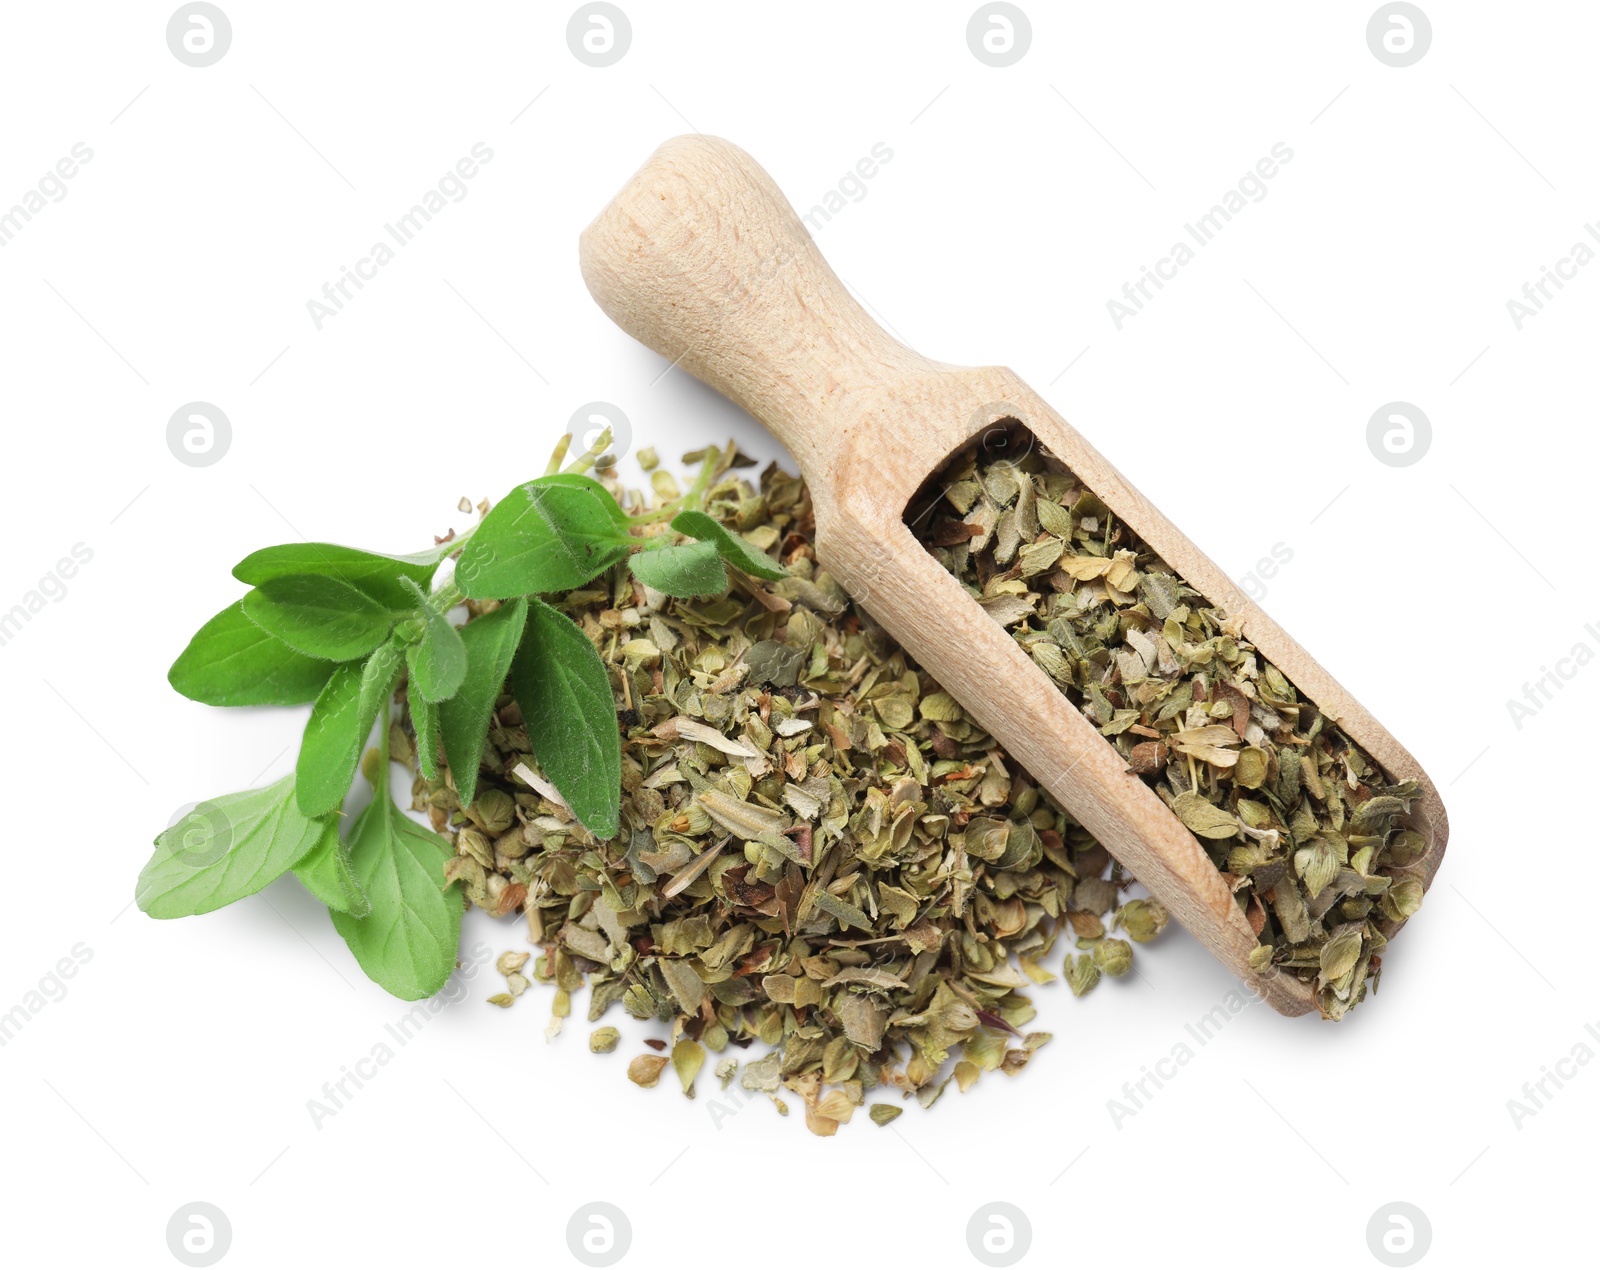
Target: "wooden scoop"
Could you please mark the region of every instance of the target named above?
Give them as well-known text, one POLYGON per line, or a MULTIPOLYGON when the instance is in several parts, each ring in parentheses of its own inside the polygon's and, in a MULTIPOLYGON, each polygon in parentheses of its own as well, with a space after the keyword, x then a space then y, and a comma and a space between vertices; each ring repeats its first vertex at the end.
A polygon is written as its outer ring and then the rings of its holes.
POLYGON ((1245 637, 1396 781, 1415 778, 1422 787, 1407 823, 1425 836, 1428 852, 1409 872, 1429 885, 1447 844, 1447 817, 1436 789, 1412 756, 1322 668, 1048 405, 1007 368, 963 368, 929 360, 888 336, 847 293, 772 180, 744 151, 722 139, 687 135, 664 143, 580 237, 581 267, 592 296, 621 328, 736 402, 766 426, 795 457, 812 493, 818 558, 864 608, 1221 961, 1283 1014, 1314 1010, 1313 988, 1286 973, 1256 974, 1246 961, 1257 940, 1219 871, 1191 833, 1015 642, 913 536, 905 521, 909 502, 960 447, 1019 421, 1185 580, 1226 613, 1241 618, 1245 637))

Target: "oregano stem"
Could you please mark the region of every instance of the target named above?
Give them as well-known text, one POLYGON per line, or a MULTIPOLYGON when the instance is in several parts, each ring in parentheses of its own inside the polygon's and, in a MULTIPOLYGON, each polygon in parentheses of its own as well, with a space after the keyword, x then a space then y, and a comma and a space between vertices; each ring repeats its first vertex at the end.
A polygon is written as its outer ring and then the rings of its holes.
MULTIPOLYGON (((601 430, 593 444, 562 470, 567 473, 585 473, 602 457, 611 444, 613 438, 611 428, 607 426, 601 430)), ((568 433, 569 443, 572 434, 568 433)))
POLYGON ((683 501, 685 509, 703 510, 701 505, 704 495, 710 484, 721 456, 719 452, 713 450, 703 461, 700 471, 683 501))
POLYGON ((562 464, 568 451, 573 438, 571 432, 565 434, 560 438, 548 463, 544 474, 548 476, 560 472, 562 464))
POLYGON ((720 453, 713 453, 704 460, 688 492, 660 508, 635 516, 627 516, 628 524, 635 526, 643 526, 671 519, 683 510, 703 510, 702 501, 716 473, 716 467, 721 457, 720 453))

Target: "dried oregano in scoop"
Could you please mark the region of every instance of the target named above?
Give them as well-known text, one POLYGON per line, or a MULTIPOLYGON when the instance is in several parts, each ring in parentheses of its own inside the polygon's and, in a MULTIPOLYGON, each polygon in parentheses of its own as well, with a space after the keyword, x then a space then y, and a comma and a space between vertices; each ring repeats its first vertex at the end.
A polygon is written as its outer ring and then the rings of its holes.
POLYGON ((1421 905, 1422 882, 1405 871, 1425 854, 1425 839, 1399 822, 1419 790, 1414 780, 1396 784, 1242 637, 1240 626, 1188 585, 1061 464, 1032 447, 1020 458, 986 455, 975 445, 948 469, 938 504, 912 526, 920 539, 1152 787, 1202 843, 1230 886, 1261 943, 1251 957, 1259 972, 1275 966, 1315 985, 1323 1015, 1340 1019, 1377 982, 1385 940, 1379 922, 1405 920, 1421 905))
MULTIPOLYGON (((521 911, 539 955, 501 958, 508 989, 491 999, 509 1007, 532 980, 555 983, 554 1034, 581 985, 591 985, 590 1022, 613 1008, 672 1024, 672 1042, 631 1061, 630 1078, 654 1086, 669 1064, 688 1095, 708 1060, 723 1087, 800 1096, 810 1128, 831 1135, 877 1087, 932 1103, 953 1079, 964 1091, 986 1071, 1019 1072, 1049 1034, 1025 1030, 1036 1012, 1022 989, 1057 978, 1046 966, 1064 922, 1069 930, 1064 973, 1075 995, 1131 968, 1131 944, 1154 938, 1168 918, 1159 903, 1122 896, 1130 878, 815 564, 810 503, 801 481, 769 466, 755 489, 734 470, 749 463, 730 448, 702 468, 704 510, 789 571, 770 584, 736 572, 726 594, 689 599, 660 594, 620 565, 582 589, 545 598, 577 622, 607 665, 624 730, 621 833, 601 842, 585 830, 541 773, 512 696, 498 700, 471 806, 460 807, 455 778, 416 781, 415 798, 458 851, 446 870, 472 902, 498 916, 521 911), (735 1056, 757 1040, 772 1048, 741 1068, 735 1056)), ((655 470, 650 500, 609 485, 636 519, 680 497, 671 474, 655 470)), ((598 1027, 588 1041, 600 1053, 618 1045, 616 1028, 598 1027)), ((899 1110, 879 1102, 871 1117, 882 1125, 899 1110)))

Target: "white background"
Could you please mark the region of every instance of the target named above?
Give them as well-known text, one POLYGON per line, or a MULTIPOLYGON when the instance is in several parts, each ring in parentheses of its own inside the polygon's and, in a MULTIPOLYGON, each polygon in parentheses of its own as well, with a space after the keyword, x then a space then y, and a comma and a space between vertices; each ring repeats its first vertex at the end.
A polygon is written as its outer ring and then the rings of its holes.
MULTIPOLYGON (((1600 264, 1584 268, 1519 332, 1505 305, 1600 220, 1593 5, 1428 3, 1434 42, 1415 66, 1389 68, 1368 51, 1370 3, 1098 6, 1027 1, 1033 44, 1012 68, 986 67, 967 48, 968 3, 760 5, 626 0, 633 44, 611 68, 583 66, 566 45, 570 5, 225 3, 234 40, 215 66, 183 66, 166 48, 166 4, 8 5, 0 64, 0 209, 17 200, 80 141, 94 157, 0 253, 0 368, 9 470, 0 611, 21 601, 77 542, 94 557, 0 653, 12 828, 0 929, 0 1012, 17 1004, 79 943, 93 959, 0 1050, 1 1200, 8 1263, 168 1266, 167 1219, 192 1200, 219 1205, 234 1231, 226 1264, 568 1264, 567 1219, 597 1198, 623 1208, 634 1232, 626 1264, 686 1264, 711 1247, 750 1265, 971 1264, 965 1225, 982 1202, 1017 1204, 1033 1227, 1028 1263, 1368 1265, 1367 1219, 1396 1199, 1427 1213, 1436 1265, 1584 1257, 1600 1064, 1590 1064, 1519 1128, 1506 1103, 1600 1025, 1588 898, 1597 886, 1590 733, 1600 669, 1585 668, 1519 730, 1505 706, 1600 620, 1592 560, 1593 356, 1600 264), (1263 604, 1412 749, 1442 788, 1455 833, 1437 885, 1386 961, 1382 990, 1339 1026, 1248 1008, 1203 1048, 1184 1030, 1235 986, 1182 930, 1139 956, 1144 973, 1073 1001, 1059 984, 1035 994, 1055 1040, 1017 1080, 995 1077, 881 1130, 862 1117, 826 1141, 757 1102, 718 1124, 709 1070, 695 1102, 624 1079, 640 1029, 611 1057, 591 1058, 581 1017, 547 1046, 548 991, 496 1011, 487 972, 320 1129, 306 1106, 405 1011, 362 977, 324 913, 290 879, 214 916, 158 924, 128 905, 151 839, 183 805, 288 772, 305 710, 226 712, 181 700, 164 672, 191 632, 239 591, 228 569, 250 549, 303 536, 403 552, 466 520, 455 509, 536 474, 579 403, 611 400, 667 455, 733 435, 762 459, 779 452, 753 421, 616 330, 585 294, 576 235, 658 143, 691 127, 737 140, 806 209, 882 141, 894 157, 817 236, 840 275, 905 341, 936 359, 1014 367, 1236 578, 1280 543, 1293 552, 1263 604), (1295 157, 1199 257, 1119 332, 1105 305, 1280 141, 1295 157), (305 305, 480 141, 495 153, 469 187, 321 331, 305 305), (1412 467, 1383 466, 1365 443, 1371 413, 1401 399, 1432 419, 1432 449, 1412 467), (167 450, 168 416, 196 399, 222 408, 234 435, 221 462, 190 468, 167 450), (1107 1100, 1185 1040, 1196 1058, 1119 1128, 1107 1100)), ((469 920, 462 949, 522 947, 519 925, 469 920)))

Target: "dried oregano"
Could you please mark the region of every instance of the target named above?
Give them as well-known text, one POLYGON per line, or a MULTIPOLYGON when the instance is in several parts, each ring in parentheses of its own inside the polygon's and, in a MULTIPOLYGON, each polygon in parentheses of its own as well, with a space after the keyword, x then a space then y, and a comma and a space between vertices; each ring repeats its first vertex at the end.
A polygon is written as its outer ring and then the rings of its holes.
MULTIPOLYGON (((1401 821, 1419 791, 1416 781, 1395 783, 1242 636, 1240 625, 1188 585, 1066 468, 1034 445, 1004 445, 989 453, 974 444, 947 469, 937 505, 919 510, 913 527, 919 538, 1159 795, 1207 849, 1261 942, 1251 959, 1258 972, 1275 966, 1314 985, 1322 1014, 1339 1019, 1377 982, 1386 939, 1379 924, 1405 920, 1421 904, 1422 882, 1406 870, 1424 855, 1425 840, 1401 821)), ((1115 974, 1117 953, 1098 950, 1093 965, 1076 961, 1067 970, 1076 992, 1097 966, 1115 974)), ((1143 914, 1127 922, 1129 937, 1139 940, 1143 914)))
MULTIPOLYGON (((498 916, 521 912, 538 954, 526 973, 557 990, 556 1033, 572 992, 589 985, 591 1023, 614 1008, 671 1025, 670 1054, 640 1054, 627 1068, 635 1083, 653 1087, 669 1064, 688 1093, 710 1050, 718 1080, 781 1101, 780 1088, 800 1095, 811 1130, 831 1135, 876 1088, 931 1104, 952 1080, 965 1090, 985 1071, 1020 1072, 1049 1034, 1025 1031, 1035 1012, 1023 989, 1058 977, 1047 965, 1061 930, 1095 976, 1128 971, 1132 947, 1109 932, 1120 923, 1134 939, 1153 937, 1167 919, 1158 903, 1123 896, 1130 879, 816 564, 810 501, 801 481, 772 465, 753 487, 737 470, 750 465, 730 447, 703 467, 703 510, 741 546, 783 562, 789 576, 767 583, 732 569, 725 593, 698 599, 669 598, 621 565, 580 589, 543 597, 588 636, 607 667, 623 730, 621 830, 602 842, 581 824, 537 764, 512 693, 497 700, 469 806, 459 805, 460 772, 416 779, 415 801, 457 846, 446 871, 474 904, 498 916), (773 1051, 739 1068, 731 1054, 758 1041, 773 1051)), ((605 482, 634 520, 669 515, 680 490, 670 472, 652 471, 650 498, 605 482)), ((601 1028, 590 1048, 609 1050, 615 1031, 601 1028)), ((525 968, 502 958, 503 974, 525 968)))

